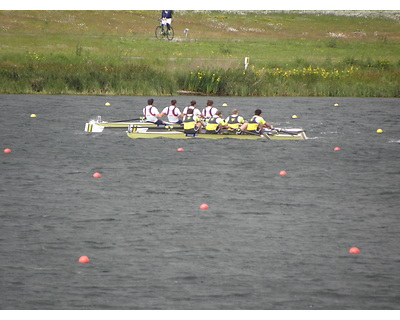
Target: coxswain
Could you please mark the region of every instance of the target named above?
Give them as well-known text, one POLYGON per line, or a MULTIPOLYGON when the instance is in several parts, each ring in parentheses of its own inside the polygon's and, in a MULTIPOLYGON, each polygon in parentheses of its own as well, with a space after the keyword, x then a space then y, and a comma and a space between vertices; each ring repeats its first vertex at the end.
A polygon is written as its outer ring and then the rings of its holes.
POLYGON ((222 118, 222 112, 218 110, 217 111, 214 117, 210 118, 207 124, 205 129, 207 134, 220 134, 222 133, 222 129, 226 129, 230 128, 228 126, 222 118))
POLYGON ((150 122, 159 125, 163 125, 166 123, 160 119, 159 119, 161 115, 160 115, 158 110, 157 108, 153 106, 154 100, 155 99, 148 99, 148 105, 144 108, 143 109, 143 114, 147 122, 150 122))
POLYGON ((200 117, 197 116, 193 114, 193 109, 188 109, 186 114, 183 119, 184 133, 189 134, 200 134, 203 126, 200 117))
POLYGON ((254 115, 248 122, 243 124, 240 129, 241 129, 242 133, 246 133, 246 131, 259 134, 263 134, 264 128, 271 129, 272 129, 272 126, 264 120, 261 115, 262 113, 261 109, 256 109, 254 113, 254 115))
POLYGON ((171 99, 171 104, 169 107, 165 107, 161 113, 160 116, 161 117, 167 116, 168 118, 168 122, 171 124, 181 124, 183 120, 179 119, 182 117, 182 114, 177 106, 177 102, 174 98, 172 101, 171 99))

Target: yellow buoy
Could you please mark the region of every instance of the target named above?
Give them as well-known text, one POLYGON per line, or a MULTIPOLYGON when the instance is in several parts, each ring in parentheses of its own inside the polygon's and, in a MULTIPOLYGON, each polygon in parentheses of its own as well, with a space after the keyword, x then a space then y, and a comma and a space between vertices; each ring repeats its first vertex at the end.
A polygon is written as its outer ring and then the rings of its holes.
POLYGON ((376 133, 377 132, 378 133, 382 133, 384 131, 381 129, 377 129, 376 133))
POLYGON ((30 118, 31 117, 32 118, 36 118, 36 114, 31 114, 30 118))
POLYGON ((227 103, 223 103, 222 105, 223 107, 227 107, 229 105, 227 103))
POLYGON ((110 104, 111 103, 107 102, 106 101, 105 106, 110 106, 110 104))
POLYGON ((293 119, 297 119, 298 118, 297 115, 293 115, 292 117, 293 119))

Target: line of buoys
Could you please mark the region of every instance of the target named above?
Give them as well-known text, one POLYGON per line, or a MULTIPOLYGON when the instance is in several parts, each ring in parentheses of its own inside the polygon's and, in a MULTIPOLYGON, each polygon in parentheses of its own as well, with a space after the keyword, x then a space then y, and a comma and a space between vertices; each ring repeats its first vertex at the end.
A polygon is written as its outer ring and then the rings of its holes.
MULTIPOLYGON (((90 261, 90 259, 86 256, 81 256, 78 260, 79 263, 89 263, 90 261)), ((93 177, 98 178, 102 177, 101 176, 100 173, 97 172, 93 174, 93 177)), ((10 148, 6 148, 2 151, 5 153, 11 153, 11 149, 10 148)), ((37 116, 37 115, 33 113, 29 116, 32 118, 36 118, 37 116)), ((106 105, 111 105, 108 103, 106 103, 106 105)))
POLYGON ((86 256, 81 256, 78 260, 79 263, 89 263, 90 261, 90 259, 86 256))
MULTIPOLYGON (((360 252, 359 248, 355 247, 353 247, 349 249, 349 253, 352 254, 360 254, 360 252)), ((336 147, 332 150, 336 151, 340 151, 341 149, 340 147, 336 147)), ((381 133, 383 132, 382 129, 377 129, 376 133, 381 133)), ((332 106, 337 107, 339 107, 339 105, 340 104, 336 103, 332 106)))

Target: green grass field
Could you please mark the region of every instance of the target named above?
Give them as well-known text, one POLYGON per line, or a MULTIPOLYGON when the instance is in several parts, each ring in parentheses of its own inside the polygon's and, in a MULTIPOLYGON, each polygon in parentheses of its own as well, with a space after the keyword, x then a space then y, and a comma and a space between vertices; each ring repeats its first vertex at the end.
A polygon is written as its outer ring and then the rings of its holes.
POLYGON ((154 34, 160 11, 0 11, 0 93, 84 94, 137 95, 176 95, 178 90, 193 91, 211 95, 262 96, 343 96, 400 97, 400 33, 399 14, 395 12, 333 12, 327 14, 319 12, 201 11, 175 11, 174 18, 175 39, 171 41, 156 40, 154 34), (245 73, 244 66, 244 57, 251 59, 245 73), (185 37, 184 29, 190 29, 185 37))

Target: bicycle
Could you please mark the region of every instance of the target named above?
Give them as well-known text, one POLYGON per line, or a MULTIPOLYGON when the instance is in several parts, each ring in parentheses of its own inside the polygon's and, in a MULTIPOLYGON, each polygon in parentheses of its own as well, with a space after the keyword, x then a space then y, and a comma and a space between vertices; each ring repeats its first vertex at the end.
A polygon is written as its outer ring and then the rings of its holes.
POLYGON ((165 23, 164 25, 162 20, 158 20, 160 21, 160 25, 156 27, 155 31, 155 35, 157 39, 161 39, 166 38, 169 40, 173 40, 174 36, 174 30, 172 26, 170 24, 169 30, 166 24, 165 23))

